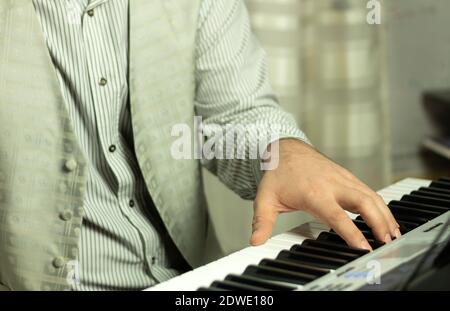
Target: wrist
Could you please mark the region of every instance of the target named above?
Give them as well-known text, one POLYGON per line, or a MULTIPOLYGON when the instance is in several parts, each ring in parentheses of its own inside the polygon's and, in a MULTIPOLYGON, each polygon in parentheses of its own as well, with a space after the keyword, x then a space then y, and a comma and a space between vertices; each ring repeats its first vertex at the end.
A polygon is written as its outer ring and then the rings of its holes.
MULTIPOLYGON (((280 159, 287 156, 292 156, 305 155, 315 153, 317 153, 317 151, 309 142, 302 140, 294 138, 283 138, 276 142, 273 142, 278 144, 278 150, 280 159)), ((268 148, 268 150, 271 154, 272 152, 269 151, 273 150, 272 144, 268 148)))

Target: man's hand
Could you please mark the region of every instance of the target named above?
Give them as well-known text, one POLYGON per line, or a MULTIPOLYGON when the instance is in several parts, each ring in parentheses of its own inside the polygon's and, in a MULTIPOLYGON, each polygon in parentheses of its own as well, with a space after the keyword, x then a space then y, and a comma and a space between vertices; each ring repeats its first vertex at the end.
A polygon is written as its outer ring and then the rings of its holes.
POLYGON ((305 143, 295 140, 286 139, 279 141, 279 164, 277 168, 266 172, 260 183, 254 205, 253 233, 250 241, 252 245, 259 245, 265 243, 270 236, 278 214, 281 213, 301 210, 309 213, 326 223, 340 235, 350 246, 372 250, 366 239, 348 216, 345 210, 361 215, 372 230, 377 240, 389 243, 393 237, 400 237, 399 226, 381 197, 375 193, 348 171, 334 163, 305 143))

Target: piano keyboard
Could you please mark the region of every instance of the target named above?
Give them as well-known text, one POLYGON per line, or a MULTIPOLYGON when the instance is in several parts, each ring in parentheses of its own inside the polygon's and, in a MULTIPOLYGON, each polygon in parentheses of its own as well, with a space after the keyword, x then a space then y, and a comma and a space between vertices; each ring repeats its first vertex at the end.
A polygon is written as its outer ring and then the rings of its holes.
MULTIPOLYGON (((374 250, 373 252, 348 247, 341 238, 320 222, 312 222, 271 238, 266 244, 256 247, 249 247, 148 289, 154 291, 184 291, 207 290, 216 291, 235 290, 356 290, 368 285, 367 275, 375 265, 381 276, 418 257, 426 251, 450 215, 450 178, 444 178, 434 181, 408 178, 392 185, 378 192, 385 200, 401 227, 402 237, 386 245, 375 240, 371 232, 360 216, 348 213, 366 237, 374 250)), ((441 241, 449 238, 450 229, 443 234, 441 241)))

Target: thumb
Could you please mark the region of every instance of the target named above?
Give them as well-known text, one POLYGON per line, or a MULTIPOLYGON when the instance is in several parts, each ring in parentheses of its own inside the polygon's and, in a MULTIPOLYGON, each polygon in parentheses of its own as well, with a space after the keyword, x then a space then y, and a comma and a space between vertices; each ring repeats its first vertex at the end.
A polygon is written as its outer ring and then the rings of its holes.
POLYGON ((250 245, 257 246, 263 244, 270 238, 272 233, 273 227, 276 221, 277 215, 278 214, 275 209, 275 206, 266 198, 261 197, 257 197, 254 204, 254 214, 252 227, 253 231, 250 241, 250 245))

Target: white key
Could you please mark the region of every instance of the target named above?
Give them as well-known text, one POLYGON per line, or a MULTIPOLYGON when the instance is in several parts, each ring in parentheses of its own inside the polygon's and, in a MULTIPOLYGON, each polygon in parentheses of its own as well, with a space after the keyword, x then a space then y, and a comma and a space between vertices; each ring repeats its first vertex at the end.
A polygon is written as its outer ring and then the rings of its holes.
MULTIPOLYGON (((300 244, 307 238, 316 239, 321 232, 330 230, 329 228, 319 222, 312 222, 303 225, 290 231, 280 234, 270 239, 267 243, 262 246, 256 247, 249 247, 218 260, 151 288, 147 289, 153 291, 176 290, 194 291, 201 287, 209 287, 213 281, 218 281, 222 280, 229 274, 240 274, 245 270, 248 265, 257 264, 264 258, 275 258, 281 250, 289 249, 296 244, 300 244)), ((423 186, 429 186, 430 181, 420 179, 408 178, 383 189, 378 192, 383 198, 386 203, 392 200, 398 200, 404 195, 423 186)), ((348 213, 353 220, 358 215, 348 213)), ((298 286, 297 289, 302 289, 302 286, 298 286)))
POLYGON ((192 291, 196 290, 200 287, 209 287, 213 281, 222 280, 229 274, 241 274, 249 264, 258 264, 263 258, 275 258, 281 250, 289 249, 296 244, 301 244, 306 238, 315 238, 324 230, 328 230, 328 228, 322 224, 313 222, 299 227, 289 232, 283 233, 272 238, 264 245, 256 247, 249 247, 185 274, 149 289, 153 291, 158 290, 162 291, 167 290, 178 290, 192 291))

